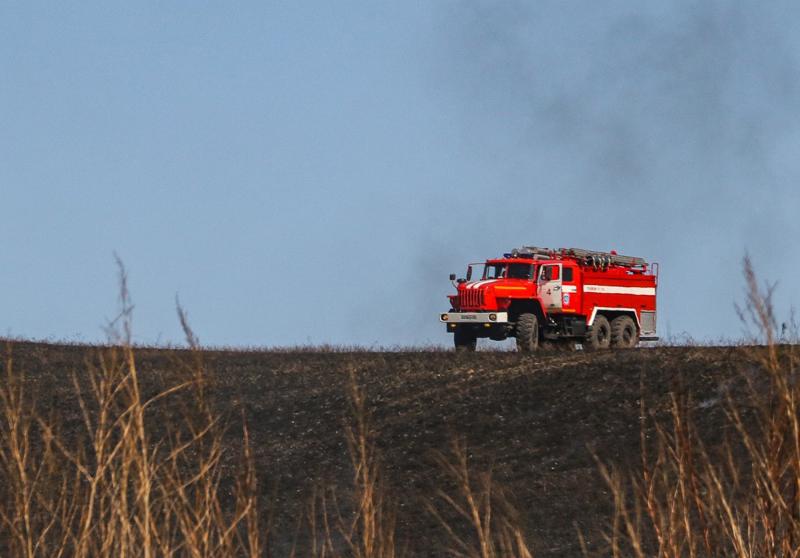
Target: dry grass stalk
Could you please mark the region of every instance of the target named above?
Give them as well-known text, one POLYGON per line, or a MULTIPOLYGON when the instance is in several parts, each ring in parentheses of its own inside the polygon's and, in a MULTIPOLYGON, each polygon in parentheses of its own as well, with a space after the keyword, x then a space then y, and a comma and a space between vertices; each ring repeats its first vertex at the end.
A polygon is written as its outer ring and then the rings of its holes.
MULTIPOLYGON (((349 419, 344 428, 346 440, 353 472, 352 495, 345 505, 341 505, 337 490, 333 487, 318 490, 314 492, 307 508, 306 519, 309 536, 310 555, 319 558, 342 556, 357 558, 395 558, 400 555, 396 538, 396 513, 394 504, 389 495, 376 442, 377 433, 372 425, 365 388, 359 383, 355 368, 351 368, 346 388, 350 407, 349 419)), ((297 552, 296 543, 291 555, 295 556, 297 552)))
MULTIPOLYGON (((0 383, 0 554, 27 558, 61 556, 92 557, 117 557, 184 556, 201 557, 262 555, 264 533, 258 517, 256 476, 246 425, 244 431, 242 473, 231 498, 223 497, 221 489, 222 428, 204 393, 204 370, 198 350, 175 383, 150 396, 143 395, 134 351, 130 344, 131 310, 124 269, 120 266, 122 312, 109 328, 118 344, 98 353, 96 362, 88 362, 83 375, 73 374, 74 393, 84 428, 68 437, 59 432, 60 416, 42 417, 37 411, 33 397, 27 395, 25 378, 16 372, 10 347, 7 351, 0 383), (159 425, 168 432, 156 439, 157 423, 170 416, 175 422, 159 425)), ((190 334, 184 314, 181 321, 190 334)))
POLYGON ((345 433, 354 474, 356 509, 354 516, 342 532, 354 558, 392 558, 396 557, 395 530, 395 510, 388 498, 386 485, 383 479, 379 456, 375 442, 375 433, 371 425, 365 389, 358 382, 355 370, 351 368, 348 387, 352 423, 346 426, 345 433))
POLYGON ((466 444, 459 440, 453 440, 449 454, 436 453, 435 458, 438 464, 454 483, 453 493, 441 489, 437 491, 438 499, 452 512, 465 522, 472 537, 465 536, 440 510, 433 501, 427 504, 428 510, 438 521, 447 534, 451 543, 446 552, 452 556, 468 558, 532 558, 533 551, 525 536, 520 515, 493 480, 491 471, 473 475, 470 469, 466 444))
MULTIPOLYGON (((800 384, 797 372, 799 361, 796 346, 778 345, 780 337, 772 304, 773 286, 760 288, 750 260, 744 260, 744 273, 747 286, 747 306, 738 312, 758 334, 743 372, 744 395, 736 398, 729 394, 724 404, 727 423, 732 433, 720 447, 710 450, 697 435, 692 411, 694 407, 690 397, 673 395, 668 425, 651 418, 656 435, 652 445, 647 441, 648 419, 644 418, 641 432, 642 470, 630 478, 601 463, 600 470, 614 496, 614 516, 608 539, 612 556, 661 557, 729 556, 744 558, 783 558, 800 556, 800 418, 798 411, 800 384)), ((648 416, 642 402, 642 417, 648 416)))

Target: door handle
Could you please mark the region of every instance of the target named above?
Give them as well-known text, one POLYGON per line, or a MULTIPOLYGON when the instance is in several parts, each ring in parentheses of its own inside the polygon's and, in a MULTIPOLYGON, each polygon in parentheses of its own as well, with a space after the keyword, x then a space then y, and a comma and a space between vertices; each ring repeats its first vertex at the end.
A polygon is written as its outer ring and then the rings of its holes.
POLYGON ((559 286, 555 286, 554 285, 553 290, 557 291, 561 290, 561 287, 559 286))

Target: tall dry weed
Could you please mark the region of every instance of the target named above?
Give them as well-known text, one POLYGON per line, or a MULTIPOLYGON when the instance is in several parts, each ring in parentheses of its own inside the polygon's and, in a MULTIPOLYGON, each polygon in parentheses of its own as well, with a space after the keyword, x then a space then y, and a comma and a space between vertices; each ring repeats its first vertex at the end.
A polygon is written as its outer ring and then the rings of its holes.
POLYGON ((446 533, 449 543, 444 550, 451 556, 467 558, 532 558, 533 550, 524 531, 520 514, 511 503, 500 486, 493 480, 491 471, 475 473, 470 465, 466 443, 462 440, 454 439, 448 452, 435 452, 435 459, 441 469, 447 474, 454 487, 450 490, 440 489, 436 491, 436 501, 427 502, 428 511, 435 517, 446 533), (442 507, 455 514, 466 529, 462 528, 440 511, 442 507))
MULTIPOLYGON (((120 315, 108 326, 112 345, 99 351, 80 373, 72 373, 73 396, 61 408, 46 416, 37 409, 35 398, 26 392, 26 379, 15 367, 12 347, 8 347, 0 375, 0 477, 6 482, 0 483, 0 555, 38 557, 261 556, 264 535, 258 512, 255 470, 246 427, 244 431, 242 472, 230 498, 219 489, 222 481, 223 428, 207 399, 202 358, 196 346, 189 363, 177 360, 171 383, 156 393, 144 395, 131 335, 131 307, 124 268, 120 265, 120 315), (72 402, 80 417, 80 426, 66 434, 61 428, 72 402)), ((187 337, 191 332, 182 314, 187 337)))
MULTIPOLYGON (((308 535, 308 554, 317 558, 345 556, 355 558, 395 558, 403 554, 396 537, 396 504, 391 496, 380 453, 377 447, 378 433, 373 424, 368 405, 366 389, 359 380, 356 369, 351 366, 346 384, 349 412, 344 427, 344 431, 352 472, 352 482, 347 492, 343 494, 334 487, 324 487, 313 492, 304 518, 308 535)), ((297 542, 291 556, 298 555, 297 542)))
POLYGON ((600 462, 600 470, 614 497, 614 515, 608 538, 610 553, 616 557, 664 557, 733 556, 740 558, 786 558, 800 556, 800 433, 798 365, 800 358, 795 345, 779 344, 786 331, 779 331, 772 302, 774 286, 761 287, 749 257, 745 258, 743 267, 746 286, 746 304, 738 309, 752 333, 747 362, 740 363, 741 388, 737 393, 728 392, 721 402, 724 412, 724 437, 712 447, 699 437, 694 417, 697 406, 689 395, 677 393, 672 395, 669 419, 664 421, 649 413, 642 397, 641 470, 631 476, 600 462), (650 425, 655 434, 653 441, 649 440, 650 425))

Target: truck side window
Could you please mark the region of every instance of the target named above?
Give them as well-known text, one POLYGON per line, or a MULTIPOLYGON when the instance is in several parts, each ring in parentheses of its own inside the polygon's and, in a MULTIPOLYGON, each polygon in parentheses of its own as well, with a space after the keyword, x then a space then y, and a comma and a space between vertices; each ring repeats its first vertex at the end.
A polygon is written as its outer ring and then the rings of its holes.
POLYGON ((558 266, 554 265, 544 266, 542 273, 542 280, 547 281, 558 280, 559 276, 559 270, 558 266))
POLYGON ((573 280, 573 268, 569 267, 565 267, 563 271, 563 281, 568 282, 572 282, 573 280))

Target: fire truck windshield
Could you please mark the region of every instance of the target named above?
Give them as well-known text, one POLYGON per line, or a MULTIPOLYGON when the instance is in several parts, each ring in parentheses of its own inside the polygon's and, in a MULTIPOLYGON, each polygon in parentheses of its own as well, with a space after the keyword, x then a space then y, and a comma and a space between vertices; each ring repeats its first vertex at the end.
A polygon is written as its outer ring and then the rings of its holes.
POLYGON ((503 263, 497 263, 495 264, 486 264, 483 275, 483 279, 513 278, 518 279, 531 279, 533 276, 533 265, 525 263, 513 263, 509 264, 503 263))

